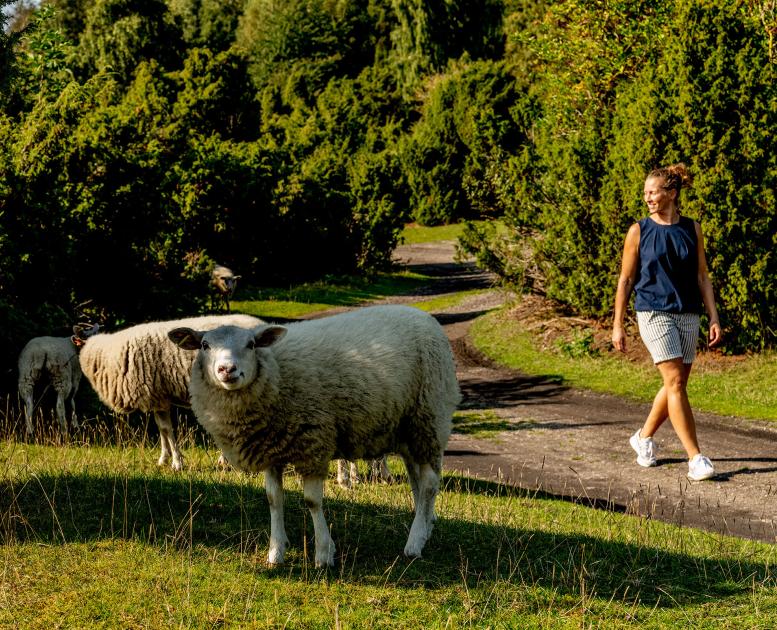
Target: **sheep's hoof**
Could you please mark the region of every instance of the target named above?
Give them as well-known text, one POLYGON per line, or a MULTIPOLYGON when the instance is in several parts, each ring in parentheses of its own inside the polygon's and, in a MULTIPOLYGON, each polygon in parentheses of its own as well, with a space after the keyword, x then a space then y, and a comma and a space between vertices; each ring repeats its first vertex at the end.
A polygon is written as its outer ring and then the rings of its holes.
POLYGON ((334 559, 334 553, 330 554, 323 554, 321 558, 317 555, 314 563, 316 568, 321 569, 334 567, 335 564, 334 559))
POLYGON ((171 465, 171 467, 173 471, 178 472, 182 471, 183 467, 182 463, 180 460, 176 460, 174 459, 171 465))
POLYGON ((278 548, 271 548, 269 551, 267 561, 269 565, 277 566, 284 564, 285 546, 281 546, 278 548))
POLYGON ((404 549, 404 555, 409 558, 421 558, 422 552, 424 545, 424 541, 414 540, 408 540, 404 549))
POLYGON ((342 478, 338 477, 337 482, 338 486, 346 490, 351 490, 352 488, 352 483, 350 479, 351 478, 342 478))

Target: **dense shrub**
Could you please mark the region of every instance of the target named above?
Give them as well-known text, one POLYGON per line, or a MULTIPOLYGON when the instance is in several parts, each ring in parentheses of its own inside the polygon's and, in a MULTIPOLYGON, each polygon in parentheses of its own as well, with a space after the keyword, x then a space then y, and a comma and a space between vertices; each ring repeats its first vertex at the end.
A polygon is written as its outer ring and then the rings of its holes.
POLYGON ((645 171, 656 165, 685 160, 697 177, 683 211, 702 221, 722 315, 734 348, 773 345, 777 328, 777 296, 774 289, 775 158, 770 135, 776 124, 774 66, 768 35, 773 26, 748 3, 640 0, 597 0, 487 0, 483 2, 400 0, 227 0, 52 0, 41 5, 25 36, 0 34, 0 311, 3 322, 0 352, 13 357, 29 334, 64 333, 75 318, 90 316, 114 325, 204 309, 208 266, 218 262, 235 267, 249 284, 285 283, 337 273, 370 272, 387 266, 404 220, 437 223, 501 216, 505 229, 469 228, 464 245, 506 281, 542 292, 583 314, 609 315, 625 230, 644 213, 641 194, 645 171))
POLYGON ((603 317, 611 311, 624 235, 629 224, 645 214, 641 196, 645 173, 652 167, 684 160, 696 177, 695 187, 686 195, 682 212, 701 220, 720 308, 731 348, 773 346, 777 321, 774 290, 775 178, 777 170, 769 136, 775 125, 774 67, 763 24, 742 5, 719 1, 666 4, 652 1, 609 3, 605 14, 594 0, 580 0, 530 9, 525 6, 506 19, 508 38, 507 50, 514 72, 531 76, 531 94, 540 108, 528 143, 507 162, 513 206, 506 206, 505 218, 510 237, 470 227, 465 236, 465 246, 507 281, 541 291, 579 312, 603 317))
POLYGON ((522 125, 521 112, 529 106, 529 98, 502 62, 480 61, 465 64, 432 81, 418 121, 404 142, 402 152, 404 166, 411 192, 410 201, 415 221, 425 224, 440 224, 483 215, 487 216, 494 210, 502 210, 490 189, 496 172, 507 156, 519 152, 526 139, 527 129, 522 125))

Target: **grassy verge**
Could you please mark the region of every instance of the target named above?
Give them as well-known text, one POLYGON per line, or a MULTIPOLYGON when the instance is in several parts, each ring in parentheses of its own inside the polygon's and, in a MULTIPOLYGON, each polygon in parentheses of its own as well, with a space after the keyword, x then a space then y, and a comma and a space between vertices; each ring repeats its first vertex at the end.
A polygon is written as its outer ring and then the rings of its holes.
MULTIPOLYGON (((616 355, 606 353, 599 356, 582 356, 575 358, 561 352, 542 350, 538 341, 503 309, 489 314, 477 320, 470 331, 475 344, 490 357, 503 364, 533 375, 552 375, 561 378, 570 385, 623 396, 642 401, 651 401, 661 383, 657 370, 653 366, 631 363, 616 355)), ((771 353, 742 358, 726 367, 694 367, 694 373, 688 384, 689 396, 694 408, 714 413, 762 419, 777 420, 777 388, 770 385, 777 381, 777 357, 771 353)))
POLYGON ((282 318, 293 319, 315 312, 342 306, 356 306, 362 303, 395 295, 408 294, 429 283, 431 278, 423 275, 407 272, 399 272, 390 274, 379 274, 370 280, 355 278, 338 278, 325 281, 305 284, 285 289, 277 288, 256 289, 251 287, 240 293, 244 299, 232 301, 232 306, 235 311, 267 318, 282 318))
POLYGON ((0 580, 0 626, 32 628, 69 627, 226 627, 345 628, 542 627, 575 628, 593 625, 619 627, 722 627, 735 620, 738 627, 768 627, 777 614, 777 548, 769 545, 723 537, 539 497, 498 485, 450 475, 438 500, 438 520, 422 559, 409 561, 401 555, 412 515, 407 485, 360 485, 350 493, 327 484, 325 509, 337 546, 337 568, 329 571, 315 570, 311 563, 312 531, 296 477, 287 477, 287 525, 291 546, 284 568, 265 565, 269 517, 261 477, 214 470, 215 452, 189 446, 186 451, 188 467, 181 475, 155 469, 153 453, 134 447, 69 447, 33 446, 7 441, 0 448, 0 529, 2 573, 0 580))
POLYGON ((450 240, 456 240, 461 234, 464 228, 465 223, 457 223, 457 224, 429 227, 416 224, 408 224, 401 233, 402 241, 407 244, 412 244, 450 240))

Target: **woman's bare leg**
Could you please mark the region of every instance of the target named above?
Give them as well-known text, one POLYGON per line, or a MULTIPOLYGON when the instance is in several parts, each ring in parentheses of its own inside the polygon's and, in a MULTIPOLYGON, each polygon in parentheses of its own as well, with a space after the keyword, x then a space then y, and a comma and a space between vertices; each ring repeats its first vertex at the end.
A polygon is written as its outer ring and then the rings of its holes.
POLYGON ((653 407, 641 432, 642 437, 651 437, 668 416, 687 454, 690 459, 700 452, 696 433, 695 422, 688 398, 686 387, 691 365, 685 364, 679 359, 662 362, 657 365, 662 377, 664 384, 655 397, 653 407))
MULTIPOLYGON (((652 437, 660 427, 669 417, 668 402, 667 398, 666 387, 662 386, 655 396, 651 410, 640 432, 640 437, 645 438, 652 437)), ((686 384, 693 364, 682 364, 686 384)))

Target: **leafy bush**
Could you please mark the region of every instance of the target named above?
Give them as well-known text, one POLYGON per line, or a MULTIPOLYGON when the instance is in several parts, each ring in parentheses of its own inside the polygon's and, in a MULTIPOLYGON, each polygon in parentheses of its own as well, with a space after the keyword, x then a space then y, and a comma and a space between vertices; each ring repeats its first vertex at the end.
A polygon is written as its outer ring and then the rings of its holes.
POLYGON ((520 111, 529 105, 529 98, 503 63, 488 61, 479 61, 459 65, 456 69, 432 82, 421 111, 421 117, 403 144, 403 163, 411 194, 412 217, 421 224, 432 225, 502 212, 498 195, 489 188, 499 177, 499 170, 510 154, 517 152, 526 141, 526 130, 520 123, 520 111))
MULTIPOLYGON (((653 167, 684 160, 696 177, 695 186, 684 198, 683 212, 701 221, 719 304, 731 348, 773 346, 777 327, 777 305, 774 287, 775 181, 777 171, 770 133, 776 124, 774 68, 763 24, 742 6, 720 1, 667 4, 653 1, 609 3, 605 14, 594 0, 546 5, 532 20, 522 11, 508 18, 508 51, 515 71, 532 75, 530 93, 539 107, 528 142, 508 162, 506 221, 512 237, 508 247, 503 238, 471 227, 465 234, 464 245, 506 280, 540 291, 586 315, 605 316, 611 312, 625 233, 630 223, 645 215, 641 195, 645 174, 653 167), (511 30, 514 23, 529 27, 511 30)), ((521 109, 532 117, 532 108, 521 109)))

